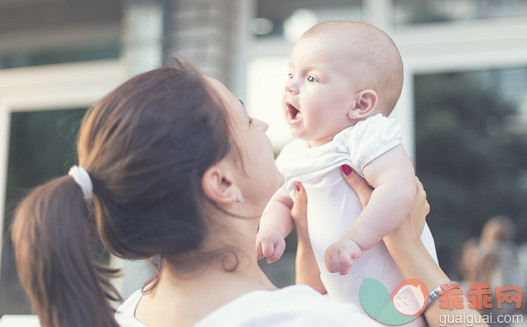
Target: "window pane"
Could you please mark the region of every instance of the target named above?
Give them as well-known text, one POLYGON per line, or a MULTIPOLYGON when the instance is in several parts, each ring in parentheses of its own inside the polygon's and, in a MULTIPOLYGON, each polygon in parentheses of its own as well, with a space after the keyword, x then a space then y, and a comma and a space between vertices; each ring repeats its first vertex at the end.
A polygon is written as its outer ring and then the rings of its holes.
POLYGON ((98 60, 118 58, 120 55, 120 44, 116 43, 110 43, 108 44, 97 44, 74 48, 65 48, 53 49, 37 50, 22 52, 18 52, 0 55, 0 69, 24 67, 28 66, 45 65, 70 62, 75 62, 93 60, 98 60))
POLYGON ((492 0, 428 0, 424 1, 420 0, 394 0, 395 9, 394 16, 395 25, 405 25, 461 20, 470 20, 484 18, 519 16, 527 16, 527 0, 504 0, 500 1, 492 0))
POLYGON ((121 33, 119 28, 122 24, 124 8, 124 2, 119 0, 57 0, 51 1, 29 0, 5 0, 0 2, 0 69, 91 60, 118 58, 120 54, 121 33))
POLYGON ((75 143, 80 123, 86 109, 70 109, 62 110, 12 113, 11 119, 6 200, 6 209, 4 215, 2 258, 0 277, 0 316, 4 314, 31 314, 31 307, 26 295, 18 280, 10 238, 8 232, 13 216, 13 211, 18 201, 34 187, 44 183, 53 178, 66 174, 70 166, 76 163, 75 143))
POLYGON ((291 0, 287 1, 277 0, 259 0, 256 5, 257 9, 256 18, 253 22, 253 32, 256 37, 277 36, 283 36, 287 33, 287 29, 294 29, 296 25, 302 32, 315 23, 327 20, 360 20, 361 16, 361 0, 329 0, 325 1, 305 0, 291 0), (302 23, 307 21, 308 26, 303 26, 302 23))

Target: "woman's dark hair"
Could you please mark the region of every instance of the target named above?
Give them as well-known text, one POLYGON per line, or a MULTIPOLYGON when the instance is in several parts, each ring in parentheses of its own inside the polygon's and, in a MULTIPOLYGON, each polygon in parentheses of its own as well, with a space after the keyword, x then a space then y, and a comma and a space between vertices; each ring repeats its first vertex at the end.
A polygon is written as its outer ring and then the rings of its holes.
POLYGON ((94 197, 84 201, 82 191, 71 177, 63 176, 35 189, 18 207, 12 233, 20 279, 29 295, 43 327, 81 326, 117 326, 109 300, 120 300, 118 292, 108 281, 120 271, 94 263, 91 245, 94 234, 111 253, 125 259, 155 258, 162 263, 179 254, 198 249, 204 235, 204 208, 208 201, 202 192, 200 179, 205 171, 230 153, 232 141, 229 119, 225 106, 205 79, 190 66, 178 61, 177 67, 156 69, 132 78, 107 95, 88 111, 81 125, 77 146, 80 166, 86 169, 92 179, 94 197))

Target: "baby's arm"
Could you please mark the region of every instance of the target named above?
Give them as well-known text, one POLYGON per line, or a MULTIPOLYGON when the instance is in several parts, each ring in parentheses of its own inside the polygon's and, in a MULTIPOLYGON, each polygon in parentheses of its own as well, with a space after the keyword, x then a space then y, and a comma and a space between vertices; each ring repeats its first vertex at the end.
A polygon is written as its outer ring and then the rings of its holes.
POLYGON ((360 245, 364 251, 372 247, 381 240, 386 235, 396 229, 409 213, 414 201, 416 193, 415 182, 415 175, 413 166, 401 144, 379 157, 366 166, 363 171, 366 180, 374 189, 368 204, 356 220, 350 227, 345 236, 353 240, 360 245))
POLYGON ((267 258, 267 262, 271 263, 278 260, 282 255, 285 248, 285 238, 291 231, 293 227, 293 221, 291 217, 291 209, 293 205, 293 201, 291 199, 275 194, 268 203, 262 215, 256 241, 257 260, 267 258))
POLYGON ((416 192, 415 185, 415 176, 413 167, 402 145, 398 145, 371 162, 363 169, 364 177, 374 189, 370 199, 363 211, 352 224, 343 237, 325 251, 326 263, 330 272, 337 272, 344 274, 348 272, 353 260, 361 256, 363 250, 368 250, 380 241, 386 235, 394 230, 404 219, 408 214, 413 204, 416 192))

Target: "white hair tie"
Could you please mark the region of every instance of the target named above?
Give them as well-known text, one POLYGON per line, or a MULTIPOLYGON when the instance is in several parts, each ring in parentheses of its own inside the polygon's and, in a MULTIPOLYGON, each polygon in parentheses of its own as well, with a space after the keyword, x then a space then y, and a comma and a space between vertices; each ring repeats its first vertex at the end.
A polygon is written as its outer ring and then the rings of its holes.
POLYGON ((74 165, 69 169, 68 175, 72 177, 81 189, 84 195, 84 199, 88 199, 92 197, 93 193, 93 185, 89 175, 87 171, 83 168, 79 166, 74 165))

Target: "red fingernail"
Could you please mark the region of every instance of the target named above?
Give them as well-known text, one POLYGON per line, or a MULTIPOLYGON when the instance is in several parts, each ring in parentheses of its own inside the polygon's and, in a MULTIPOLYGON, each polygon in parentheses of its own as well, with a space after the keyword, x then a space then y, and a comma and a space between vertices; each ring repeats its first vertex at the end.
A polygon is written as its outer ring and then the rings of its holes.
POLYGON ((350 175, 352 172, 352 170, 350 166, 346 165, 342 165, 341 168, 341 169, 344 173, 346 175, 350 175))
POLYGON ((295 185, 295 188, 297 192, 300 192, 300 188, 298 184, 297 183, 293 184, 295 185))

